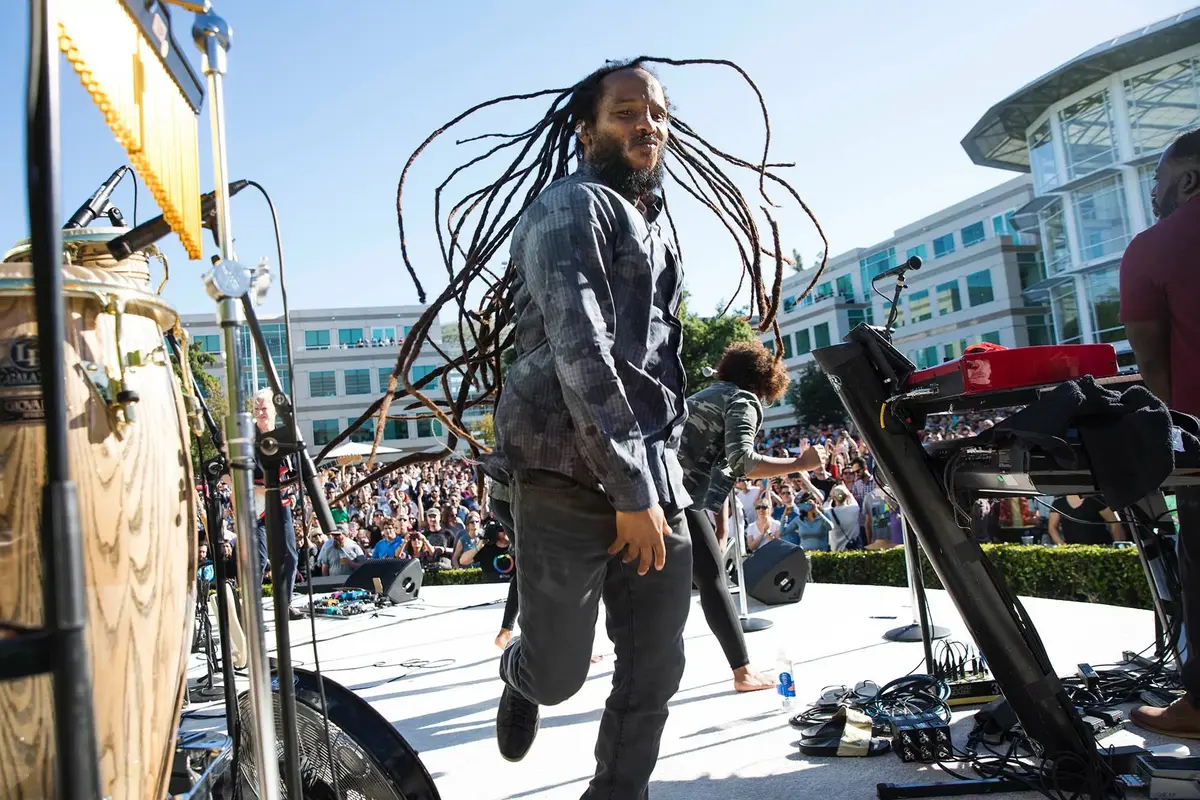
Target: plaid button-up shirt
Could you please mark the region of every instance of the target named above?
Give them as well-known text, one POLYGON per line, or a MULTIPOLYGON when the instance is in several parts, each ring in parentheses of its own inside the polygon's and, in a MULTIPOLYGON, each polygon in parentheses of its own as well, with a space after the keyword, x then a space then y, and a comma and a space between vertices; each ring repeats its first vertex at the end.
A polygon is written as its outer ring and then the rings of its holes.
POLYGON ((511 253, 517 276, 513 291, 517 358, 510 367, 495 414, 496 453, 484 460, 485 470, 508 478, 527 469, 551 470, 603 490, 618 511, 638 511, 659 504, 683 508, 690 504, 677 457, 681 431, 686 418, 685 379, 680 353, 682 333, 677 314, 681 301, 682 277, 677 255, 665 243, 657 220, 663 204, 657 199, 644 211, 601 182, 586 166, 549 186, 524 212, 514 232, 511 253))

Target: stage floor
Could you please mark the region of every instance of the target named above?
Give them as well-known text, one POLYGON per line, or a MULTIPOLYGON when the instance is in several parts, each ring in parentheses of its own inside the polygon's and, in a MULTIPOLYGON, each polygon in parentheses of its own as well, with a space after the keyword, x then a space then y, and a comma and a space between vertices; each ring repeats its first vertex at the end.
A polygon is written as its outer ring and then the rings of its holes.
MULTIPOLYGON (((316 619, 322 672, 370 702, 417 750, 446 800, 499 800, 503 798, 578 798, 594 770, 592 751, 601 709, 610 687, 612 651, 600 618, 594 651, 600 656, 582 690, 566 704, 542 710, 542 730, 528 758, 516 765, 501 759, 494 743, 495 708, 502 687, 497 672, 499 653, 493 642, 501 617, 505 586, 425 587, 418 601, 384 610, 378 618, 316 619)), ((672 702, 650 795, 657 800, 725 800, 736 797, 781 798, 875 798, 877 784, 954 780, 935 766, 904 764, 892 753, 866 759, 809 758, 797 750, 798 732, 790 726, 774 691, 742 695, 732 692, 731 673, 694 597, 686 634, 687 666, 680 690, 672 702)), ((774 621, 772 629, 747 635, 753 666, 772 672, 778 648, 783 645, 794 663, 798 709, 815 700, 823 687, 871 679, 881 686, 922 664, 921 644, 886 642, 883 632, 912 620, 908 591, 901 588, 813 584, 800 604, 772 607, 751 604, 751 614, 774 621)), ((1150 611, 1026 598, 1025 603, 1060 675, 1071 675, 1079 662, 1099 664, 1117 661, 1125 649, 1139 651, 1152 641, 1154 626, 1150 611)), ((934 622, 951 630, 950 639, 967 641, 965 628, 944 591, 928 593, 934 622)), ((290 623, 295 664, 311 669, 313 650, 308 619, 290 623)), ((1131 728, 1111 735, 1104 743, 1155 745, 1166 740, 1131 728)), ((972 709, 954 713, 954 741, 961 746, 971 726, 972 709)), ((213 727, 209 720, 191 722, 186 727, 213 727)), ((203 673, 198 662, 191 671, 193 679, 203 673)))

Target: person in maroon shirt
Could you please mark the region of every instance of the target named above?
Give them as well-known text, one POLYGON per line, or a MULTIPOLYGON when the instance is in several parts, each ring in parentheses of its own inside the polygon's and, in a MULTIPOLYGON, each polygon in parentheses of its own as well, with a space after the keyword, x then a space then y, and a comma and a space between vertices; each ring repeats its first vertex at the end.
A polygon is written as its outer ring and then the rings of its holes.
MULTIPOLYGON (((1120 271, 1120 316, 1146 386, 1172 409, 1200 417, 1200 318, 1195 301, 1200 295, 1200 128, 1179 136, 1164 152, 1156 168, 1151 196, 1156 223, 1133 239, 1123 255, 1120 271)), ((1187 637, 1187 659, 1181 671, 1187 694, 1166 708, 1144 706, 1134 709, 1130 718, 1138 726, 1167 736, 1200 739, 1200 590, 1195 583, 1200 577, 1200 489, 1182 486, 1176 493, 1179 516, 1179 555, 1183 614, 1187 637)))

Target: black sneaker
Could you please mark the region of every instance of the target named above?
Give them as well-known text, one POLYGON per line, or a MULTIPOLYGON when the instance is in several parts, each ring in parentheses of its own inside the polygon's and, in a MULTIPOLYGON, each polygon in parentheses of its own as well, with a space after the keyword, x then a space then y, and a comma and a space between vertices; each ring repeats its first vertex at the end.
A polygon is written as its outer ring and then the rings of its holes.
POLYGON ((498 747, 502 757, 511 762, 521 761, 529 751, 536 737, 540 721, 538 706, 505 685, 500 699, 496 722, 496 731, 498 747))

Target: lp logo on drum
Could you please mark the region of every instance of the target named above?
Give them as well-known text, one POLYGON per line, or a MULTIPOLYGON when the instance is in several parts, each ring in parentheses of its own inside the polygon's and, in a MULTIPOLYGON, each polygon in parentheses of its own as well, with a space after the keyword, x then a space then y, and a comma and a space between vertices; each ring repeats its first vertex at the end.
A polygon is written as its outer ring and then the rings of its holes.
POLYGON ((33 337, 22 337, 6 343, 0 343, 0 352, 7 352, 8 364, 0 365, 0 389, 23 388, 37 387, 40 383, 40 359, 37 339, 33 337))
POLYGON ((24 337, 17 340, 11 345, 9 353, 12 364, 18 369, 24 371, 31 371, 39 369, 40 361, 37 340, 31 337, 24 337))

